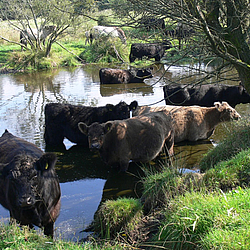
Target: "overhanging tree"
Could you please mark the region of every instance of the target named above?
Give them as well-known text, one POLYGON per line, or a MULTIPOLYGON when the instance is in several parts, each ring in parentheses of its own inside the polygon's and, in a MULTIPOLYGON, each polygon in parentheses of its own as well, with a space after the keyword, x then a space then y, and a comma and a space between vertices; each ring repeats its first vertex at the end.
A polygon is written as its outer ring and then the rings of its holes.
MULTIPOLYGON (((54 0, 1 0, 0 5, 6 7, 0 10, 0 14, 3 19, 7 19, 12 27, 26 34, 30 33, 34 39, 26 39, 29 46, 19 45, 25 48, 34 52, 38 52, 40 51, 44 52, 44 56, 48 56, 51 50, 52 44, 57 41, 57 38, 63 35, 68 31, 70 27, 75 27, 79 22, 79 14, 77 10, 79 2, 74 3, 76 2, 69 0, 60 1, 54 0), (46 46, 42 46, 40 37, 41 38, 42 31, 48 25, 52 25, 56 28, 48 35, 46 46), (11 19, 9 18, 11 15, 11 19)), ((88 0, 81 3, 81 8, 88 11, 91 6, 92 0, 88 0)), ((5 39, 3 35, 1 38, 5 39)))
POLYGON ((249 44, 250 40, 250 4, 249 0, 164 0, 112 0, 115 12, 120 16, 125 16, 130 18, 126 20, 128 25, 135 24, 140 21, 140 17, 144 15, 148 15, 156 17, 165 18, 169 26, 179 23, 185 24, 192 28, 195 32, 194 36, 196 37, 192 46, 187 47, 189 51, 185 51, 186 56, 193 52, 194 50, 199 51, 198 55, 200 60, 204 62, 209 57, 218 58, 222 59, 222 63, 218 67, 213 73, 219 74, 222 69, 226 66, 231 65, 237 70, 239 78, 250 94, 250 48, 249 44), (129 4, 124 4, 125 1, 129 4))

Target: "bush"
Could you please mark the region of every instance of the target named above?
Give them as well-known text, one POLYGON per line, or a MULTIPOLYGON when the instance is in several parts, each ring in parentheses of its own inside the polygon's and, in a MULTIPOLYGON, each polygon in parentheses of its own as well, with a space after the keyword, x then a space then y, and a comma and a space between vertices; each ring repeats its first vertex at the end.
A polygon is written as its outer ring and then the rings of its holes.
POLYGON ((126 61, 128 61, 128 51, 126 47, 120 42, 119 38, 109 38, 105 37, 105 39, 96 41, 97 40, 94 41, 92 45, 87 46, 85 50, 79 55, 80 58, 88 63, 106 62, 107 63, 121 62, 121 60, 126 61), (116 43, 113 43, 115 39, 116 43))

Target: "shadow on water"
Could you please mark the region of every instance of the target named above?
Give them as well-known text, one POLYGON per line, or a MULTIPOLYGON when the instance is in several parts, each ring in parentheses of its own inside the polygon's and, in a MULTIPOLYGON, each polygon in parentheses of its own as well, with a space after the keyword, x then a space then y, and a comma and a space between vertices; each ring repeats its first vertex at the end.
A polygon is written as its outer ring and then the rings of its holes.
POLYGON ((133 197, 140 197, 141 193, 141 185, 138 183, 144 175, 143 171, 139 164, 131 162, 129 165, 129 168, 127 172, 121 172, 116 168, 112 168, 108 166, 101 160, 99 156, 96 152, 92 152, 87 148, 81 146, 75 145, 63 152, 56 152, 58 156, 58 160, 56 165, 56 169, 60 182, 60 183, 71 182, 83 179, 101 179, 106 180, 104 187, 102 196, 102 200, 111 199, 119 197, 125 195, 130 195, 133 197))

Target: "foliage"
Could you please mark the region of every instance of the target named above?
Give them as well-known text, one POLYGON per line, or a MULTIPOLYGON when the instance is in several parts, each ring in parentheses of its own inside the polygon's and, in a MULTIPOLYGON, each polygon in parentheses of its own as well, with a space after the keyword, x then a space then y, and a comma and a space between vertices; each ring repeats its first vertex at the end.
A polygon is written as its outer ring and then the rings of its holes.
POLYGON ((241 121, 237 123, 233 123, 236 125, 231 129, 233 130, 229 132, 227 137, 223 140, 214 148, 207 153, 201 161, 200 163, 200 167, 201 171, 204 171, 211 168, 215 165, 221 161, 229 160, 230 158, 234 156, 242 150, 247 150, 250 146, 250 130, 249 121, 245 120, 241 121))
POLYGON ((169 249, 192 249, 196 248, 203 249, 250 249, 249 235, 250 227, 248 222, 250 218, 249 210, 250 208, 250 190, 248 189, 244 190, 239 188, 228 193, 212 193, 208 194, 197 192, 186 193, 184 196, 180 196, 173 200, 165 211, 165 220, 163 223, 156 240, 161 245, 169 249))
POLYGON ((126 47, 119 41, 116 39, 108 38, 110 39, 104 38, 106 39, 95 41, 92 45, 86 46, 86 47, 79 56, 82 59, 87 62, 97 63, 98 62, 104 62, 108 63, 119 62, 123 61, 123 62, 128 60, 128 51, 126 47), (116 41, 116 43, 113 42, 116 41))
MULTIPOLYGON (((70 31, 73 32, 73 28, 71 31, 69 28, 78 25, 79 15, 74 12, 74 4, 70 0, 64 1, 59 2, 55 0, 42 0, 44 1, 36 0, 29 1, 27 0, 22 1, 14 0, 2 0, 2 4, 8 7, 8 13, 12 13, 13 18, 16 20, 14 21, 9 20, 9 24, 16 30, 25 34, 31 34, 32 40, 26 35, 25 37, 27 42, 29 46, 22 45, 26 50, 31 50, 31 53, 36 53, 40 51, 45 51, 44 56, 47 57, 50 52, 52 44, 60 37, 66 34, 66 31, 70 31), (47 42, 44 47, 40 38, 42 31, 47 26, 51 26, 55 27, 47 37, 47 42)), ((4 11, 0 11, 1 15, 8 19, 4 11)), ((17 43, 17 42, 8 40, 9 42, 17 43)), ((7 40, 3 35, 0 37, 7 40)))
MULTIPOLYGON (((178 47, 182 50, 184 49, 186 55, 192 55, 195 51, 199 51, 199 59, 201 63, 212 57, 224 59, 223 64, 219 65, 213 72, 205 71, 199 72, 208 75, 204 80, 208 79, 211 74, 219 77, 221 70, 229 64, 234 66, 238 73, 239 78, 250 93, 250 52, 249 39, 250 21, 249 23, 250 8, 249 1, 245 0, 241 1, 237 0, 223 1, 224 0, 191 1, 141 0, 111 0, 112 7, 117 16, 123 19, 125 24, 129 26, 138 27, 142 21, 144 17, 165 18, 166 30, 176 30, 177 26, 181 27, 183 34, 179 36, 181 41, 182 36, 186 36, 182 41, 189 40, 187 47, 178 47)), ((166 35, 171 39, 167 32, 159 31, 166 35)), ((175 32, 171 32, 173 37, 175 32)))

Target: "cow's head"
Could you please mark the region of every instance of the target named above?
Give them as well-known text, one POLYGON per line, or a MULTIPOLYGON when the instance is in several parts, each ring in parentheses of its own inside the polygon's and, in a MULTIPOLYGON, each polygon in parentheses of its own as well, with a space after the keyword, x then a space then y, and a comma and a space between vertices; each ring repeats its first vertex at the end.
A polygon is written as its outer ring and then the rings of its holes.
POLYGON ((243 103, 250 103, 250 96, 246 90, 244 86, 240 81, 238 86, 237 86, 239 94, 240 94, 240 102, 243 103))
POLYGON ((108 104, 107 103, 106 108, 108 112, 108 119, 111 120, 120 120, 130 118, 130 111, 135 110, 138 105, 137 101, 134 101, 129 104, 131 105, 126 104, 125 102, 121 102, 116 105, 108 104))
POLYGON ((153 68, 151 66, 150 68, 140 69, 139 68, 136 72, 136 77, 142 79, 142 80, 147 78, 151 78, 153 77, 152 70, 153 72, 153 68))
POLYGON ((112 126, 112 122, 109 122, 100 124, 95 122, 89 126, 82 122, 81 121, 78 125, 79 130, 84 134, 88 136, 89 146, 89 148, 94 150, 98 150, 102 147, 105 134, 109 132, 112 126))
POLYGON ((41 195, 42 191, 46 185, 45 182, 47 182, 49 178, 55 178, 56 174, 54 168, 56 161, 56 155, 52 153, 45 153, 39 159, 26 155, 17 155, 10 163, 6 164, 5 168, 3 169, 2 178, 4 178, 6 182, 6 195, 9 205, 8 205, 13 217, 18 218, 20 217, 21 211, 31 209, 33 208, 36 202, 43 202, 41 195), (15 215, 16 212, 19 215, 15 215))
POLYGON ((220 120, 223 121, 237 120, 241 117, 239 113, 226 102, 221 102, 223 103, 217 102, 214 103, 214 104, 216 108, 220 113, 220 120))

